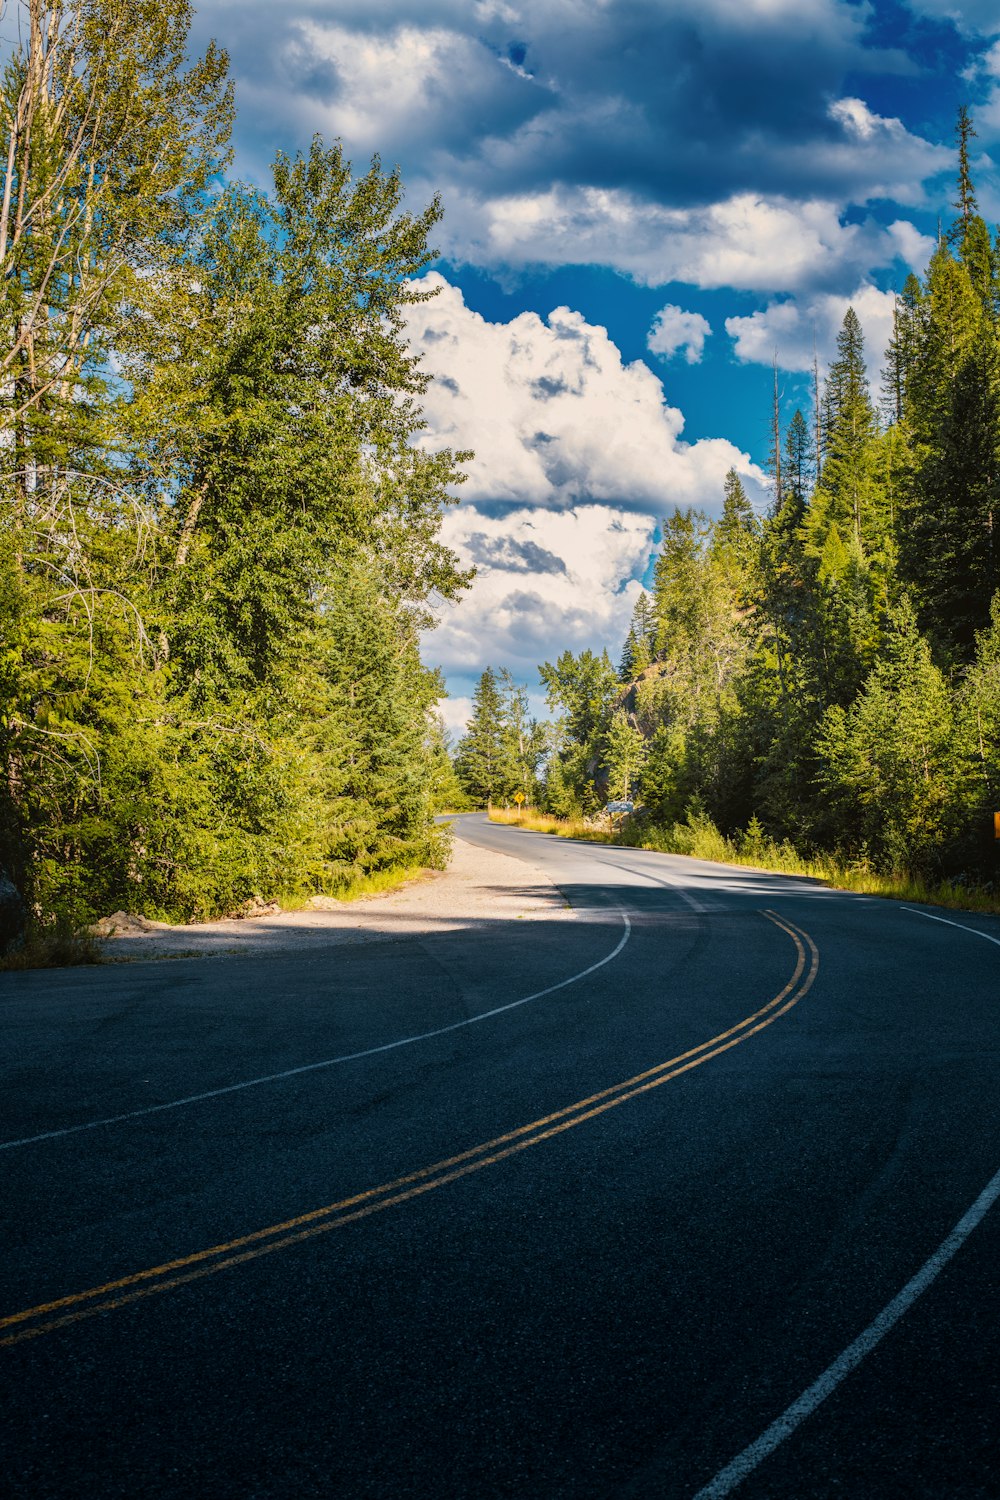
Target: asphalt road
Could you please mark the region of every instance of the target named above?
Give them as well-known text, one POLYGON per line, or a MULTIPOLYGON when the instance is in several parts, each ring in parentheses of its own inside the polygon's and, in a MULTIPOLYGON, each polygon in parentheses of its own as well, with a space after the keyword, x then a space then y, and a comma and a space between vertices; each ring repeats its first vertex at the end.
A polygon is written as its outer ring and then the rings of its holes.
POLYGON ((355 949, 0 976, 3 1250, 0 1259, 0 1490, 12 1497, 429 1497, 780 1497, 1000 1497, 1000 1119, 1000 921, 834 893, 806 881, 524 833, 460 818, 459 834, 549 872, 579 914, 574 922, 500 923, 355 949))

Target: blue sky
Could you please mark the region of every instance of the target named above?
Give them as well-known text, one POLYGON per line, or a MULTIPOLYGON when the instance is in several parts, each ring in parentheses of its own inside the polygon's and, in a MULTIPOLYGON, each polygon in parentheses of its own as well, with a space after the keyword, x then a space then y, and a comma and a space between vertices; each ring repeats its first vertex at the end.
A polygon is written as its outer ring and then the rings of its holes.
POLYGON ((719 510, 724 472, 734 465, 762 503, 772 359, 777 358, 785 419, 808 400, 813 347, 824 364, 847 305, 854 303, 866 332, 875 383, 891 317, 893 288, 925 265, 939 221, 951 218, 954 116, 964 101, 976 117, 975 181, 989 223, 1000 219, 1000 4, 997 0, 908 0, 320 0, 204 0, 195 19, 195 42, 214 36, 230 51, 237 88, 237 172, 263 182, 274 150, 302 148, 314 132, 341 139, 359 167, 377 150, 386 164, 399 163, 414 206, 440 192, 445 210, 433 280, 441 295, 414 310, 409 333, 433 374, 426 440, 477 450, 461 503, 446 519, 446 537, 480 572, 468 595, 426 640, 425 659, 444 668, 452 695, 445 717, 458 726, 482 666, 507 664, 537 691, 536 664, 565 647, 619 646, 663 516, 677 504, 719 510))

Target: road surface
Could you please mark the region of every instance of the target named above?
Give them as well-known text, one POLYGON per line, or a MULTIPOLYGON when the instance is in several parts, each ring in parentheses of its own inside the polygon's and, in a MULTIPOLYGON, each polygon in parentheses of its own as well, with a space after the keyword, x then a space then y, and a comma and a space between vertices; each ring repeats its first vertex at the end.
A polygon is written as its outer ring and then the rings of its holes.
POLYGON ((359 948, 0 976, 3 1236, 0 1365, 4 1494, 19 1497, 380 1497, 668 1497, 929 1497, 1000 1496, 1000 1108, 1000 921, 859 898, 809 881, 525 833, 470 815, 456 821, 459 837, 523 859, 525 883, 551 876, 577 914, 573 921, 498 922, 359 948))

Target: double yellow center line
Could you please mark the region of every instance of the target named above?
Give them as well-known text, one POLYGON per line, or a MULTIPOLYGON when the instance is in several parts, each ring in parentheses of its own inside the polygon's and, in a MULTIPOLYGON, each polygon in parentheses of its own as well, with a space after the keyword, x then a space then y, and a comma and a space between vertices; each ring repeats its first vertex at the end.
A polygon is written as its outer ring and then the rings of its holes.
POLYGON ((810 989, 818 972, 819 954, 810 936, 768 909, 762 914, 791 937, 798 953, 794 973, 779 994, 755 1012, 704 1043, 608 1088, 449 1158, 283 1222, 100 1285, 0 1318, 0 1347, 9 1346, 267 1255, 398 1205, 499 1162, 592 1119, 699 1066, 753 1036, 791 1009, 810 989))

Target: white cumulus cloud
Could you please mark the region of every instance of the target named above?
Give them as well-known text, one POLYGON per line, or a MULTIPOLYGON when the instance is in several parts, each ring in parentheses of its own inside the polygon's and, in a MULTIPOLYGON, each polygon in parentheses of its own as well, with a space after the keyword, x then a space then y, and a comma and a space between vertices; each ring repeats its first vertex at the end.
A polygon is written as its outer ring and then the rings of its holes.
POLYGON ((463 191, 451 190, 441 239, 443 249, 454 261, 485 267, 530 268, 537 265, 608 264, 648 287, 680 282, 706 289, 730 288, 755 291, 789 292, 856 280, 878 266, 891 264, 901 249, 897 238, 874 220, 846 224, 836 203, 818 198, 802 201, 744 192, 705 207, 668 208, 618 189, 556 187, 484 200, 463 191))
MULTIPOLYGON (((454 678, 467 678, 481 671, 485 661, 509 667, 519 680, 535 682, 537 665, 564 650, 616 648, 624 639, 640 585, 638 579, 650 559, 656 520, 609 505, 586 505, 573 510, 549 511, 524 507, 494 516, 465 503, 446 517, 442 536, 465 563, 476 563, 479 571, 473 586, 458 603, 442 607, 439 626, 425 640, 424 656, 454 678), (508 564, 511 550, 551 558, 549 570, 529 573, 508 564)), ((453 718, 460 721, 461 707, 453 718)))
POLYGON ((686 362, 690 364, 701 362, 705 339, 711 332, 711 325, 701 314, 687 311, 668 303, 657 313, 647 336, 647 347, 654 353, 668 359, 675 354, 683 352, 686 362))
POLYGON ((658 519, 678 505, 720 512, 726 471, 735 467, 753 495, 763 495, 766 477, 737 446, 723 439, 682 440, 683 414, 665 401, 662 383, 641 360, 627 364, 605 330, 565 307, 544 319, 527 312, 506 323, 491 323, 466 306, 460 291, 434 272, 417 284, 439 294, 408 309, 408 335, 433 380, 423 402, 428 425, 423 442, 476 450, 460 505, 445 516, 442 539, 479 572, 471 588, 457 604, 443 607, 439 626, 426 640, 426 657, 463 682, 483 667, 485 642, 493 665, 507 665, 520 677, 531 677, 537 664, 562 649, 597 649, 624 639, 639 581, 648 563, 658 519))
POLYGON ((733 340, 736 357, 744 362, 770 365, 774 357, 782 370, 807 371, 813 369, 814 349, 823 373, 835 354, 836 337, 848 307, 853 306, 863 328, 869 379, 876 385, 884 360, 884 352, 892 333, 895 295, 870 285, 860 285, 851 296, 824 295, 770 302, 766 308, 744 317, 738 316, 726 319, 726 329, 733 340))
POLYGON ((466 306, 461 291, 433 272, 417 284, 439 294, 408 309, 408 336, 434 380, 424 399, 428 443, 476 450, 464 494, 478 501, 505 501, 565 508, 582 502, 607 501, 634 510, 658 513, 674 505, 718 506, 726 471, 734 466, 754 488, 764 478, 745 453, 723 438, 683 442, 683 413, 667 403, 662 383, 642 360, 626 364, 606 330, 566 307, 555 309, 546 320, 526 312, 507 323, 492 323, 466 306))

